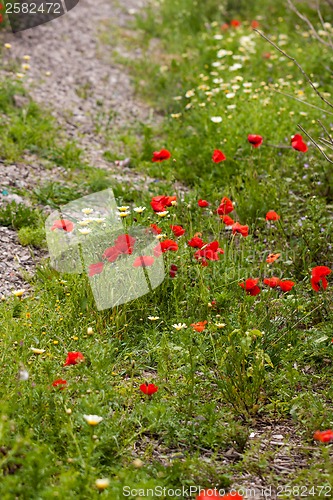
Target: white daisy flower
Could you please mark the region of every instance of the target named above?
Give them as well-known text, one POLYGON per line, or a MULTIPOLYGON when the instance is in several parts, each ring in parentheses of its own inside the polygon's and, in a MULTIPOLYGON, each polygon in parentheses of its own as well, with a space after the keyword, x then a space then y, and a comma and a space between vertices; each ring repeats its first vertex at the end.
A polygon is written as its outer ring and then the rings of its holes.
POLYGON ((179 324, 174 324, 172 325, 174 329, 175 328, 178 332, 179 331, 183 329, 186 329, 187 327, 188 326, 184 323, 177 323, 179 324))
POLYGON ((81 228, 83 229, 78 229, 78 230, 81 234, 86 235, 90 233, 91 233, 92 230, 89 228, 81 228))
POLYGON ((104 418, 96 415, 83 415, 83 417, 88 424, 92 426, 95 426, 99 424, 103 419, 104 418))
POLYGON ((220 116, 213 116, 215 117, 211 117, 211 121, 214 123, 221 123, 222 121, 222 117, 220 116))
POLYGON ((136 213, 141 214, 145 211, 143 210, 146 210, 146 207, 138 206, 140 207, 136 207, 133 209, 136 213))

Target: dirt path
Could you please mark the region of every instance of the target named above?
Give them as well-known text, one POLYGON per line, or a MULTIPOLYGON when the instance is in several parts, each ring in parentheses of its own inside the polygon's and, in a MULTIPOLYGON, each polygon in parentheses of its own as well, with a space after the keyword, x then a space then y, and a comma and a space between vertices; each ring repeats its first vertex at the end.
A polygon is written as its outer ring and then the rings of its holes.
MULTIPOLYGON (((18 60, 21 64, 24 55, 30 56, 30 68, 22 81, 33 99, 45 109, 50 110, 62 129, 62 135, 67 140, 74 140, 84 152, 84 157, 92 166, 108 170, 115 179, 125 183, 129 182, 139 190, 154 180, 137 173, 125 165, 112 165, 102 157, 106 148, 105 134, 96 132, 96 123, 102 118, 112 116, 110 126, 114 130, 118 130, 127 124, 132 124, 141 121, 147 123, 152 111, 135 96, 129 76, 123 68, 112 60, 113 52, 124 54, 125 49, 121 45, 121 40, 110 45, 102 45, 99 40, 100 31, 110 24, 117 28, 126 28, 137 11, 143 7, 146 0, 126 0, 120 3, 115 0, 80 0, 79 4, 66 15, 41 26, 16 34, 8 33, 4 38, 4 42, 11 44, 11 49, 5 52, 5 64, 18 60)), ((30 252, 19 245, 16 232, 0 227, 2 258, 0 268, 0 297, 9 293, 14 289, 27 286, 21 275, 20 255, 24 257, 24 270, 33 271, 36 258, 40 257, 40 252, 30 252)), ((28 188, 43 180, 62 176, 62 169, 55 167, 52 171, 43 169, 43 165, 27 157, 27 165, 12 165, 3 167, 1 176, 3 185, 28 188)))
POLYGON ((119 127, 134 121, 148 121, 150 110, 134 96, 129 76, 122 67, 112 61, 112 54, 115 49, 122 55, 125 49, 115 41, 114 45, 101 45, 98 38, 102 28, 109 23, 121 28, 126 27, 138 10, 143 7, 145 0, 124 0, 120 6, 117 0, 80 0, 79 4, 64 16, 40 26, 15 35, 11 34, 6 37, 6 42, 11 43, 12 47, 7 53, 7 58, 16 58, 22 62, 22 58, 25 54, 30 56, 30 69, 24 79, 24 83, 35 101, 51 111, 61 126, 67 139, 75 139, 84 150, 86 158, 95 166, 109 168, 109 164, 103 159, 101 145, 103 138, 96 133, 96 121, 99 117, 112 115, 111 127, 119 127))

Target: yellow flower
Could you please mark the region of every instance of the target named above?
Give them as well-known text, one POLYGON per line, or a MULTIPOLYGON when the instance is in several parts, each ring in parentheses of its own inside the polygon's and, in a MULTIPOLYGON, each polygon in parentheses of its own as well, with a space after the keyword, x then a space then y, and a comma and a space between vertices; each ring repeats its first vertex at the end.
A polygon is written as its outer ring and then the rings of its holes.
POLYGON ((24 74, 20 73, 16 73, 17 78, 21 79, 24 78, 24 74))
POLYGON ((81 210, 83 214, 84 213, 86 215, 87 215, 93 212, 93 209, 89 208, 85 208, 81 210))
POLYGON ((24 289, 20 289, 16 291, 11 292, 14 294, 12 295, 15 295, 17 297, 22 297, 26 290, 24 289))
POLYGON ((120 206, 122 207, 117 207, 119 211, 120 212, 124 212, 128 211, 130 207, 128 206, 120 206))
POLYGON ((103 419, 104 418, 96 415, 83 415, 83 417, 89 425, 94 426, 98 425, 103 419))
POLYGON ((92 335, 94 332, 93 333, 93 328, 92 327, 88 327, 87 329, 87 333, 88 335, 92 335))
POLYGON ((23 61, 24 60, 28 61, 32 58, 28 55, 24 55, 23 57, 23 61))
POLYGON ((130 215, 130 212, 126 211, 122 211, 121 213, 120 211, 118 215, 123 218, 128 217, 126 216, 130 215))
POLYGON ((22 65, 22 69, 26 71, 30 69, 30 65, 28 64, 22 64, 21 67, 22 65))
POLYGON ((101 478, 103 479, 97 479, 95 482, 95 484, 98 489, 98 490, 103 491, 104 489, 108 488, 109 484, 110 484, 110 480, 106 478, 101 478))
POLYGON ((12 47, 10 43, 5 43, 4 46, 6 49, 10 49, 12 47))

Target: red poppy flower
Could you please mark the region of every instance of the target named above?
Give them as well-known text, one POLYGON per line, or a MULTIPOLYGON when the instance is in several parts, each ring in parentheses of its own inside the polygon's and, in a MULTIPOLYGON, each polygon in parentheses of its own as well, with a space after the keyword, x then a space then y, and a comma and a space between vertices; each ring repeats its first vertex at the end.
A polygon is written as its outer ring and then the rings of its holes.
POLYGON ((280 215, 278 215, 275 211, 271 210, 266 213, 266 220, 269 221, 275 221, 280 219, 280 215))
POLYGON ((318 441, 323 442, 332 442, 333 440, 333 430, 329 430, 321 431, 317 430, 314 434, 313 438, 318 441))
POLYGON ((239 283, 239 287, 240 286, 247 292, 251 295, 255 296, 259 294, 261 290, 260 289, 257 285, 259 281, 259 279, 256 279, 250 278, 246 280, 245 283, 239 283))
POLYGON ((296 283, 290 280, 280 280, 280 281, 279 285, 278 285, 283 292, 287 292, 291 290, 295 284, 296 283))
POLYGON ((156 212, 163 212, 165 210, 165 206, 160 202, 152 201, 150 202, 152 209, 156 212))
POLYGON ((138 256, 135 260, 133 264, 133 267, 148 267, 153 265, 155 260, 152 256, 138 256))
POLYGON ((0 23, 4 22, 3 21, 3 16, 4 15, 0 14, 0 23))
POLYGON ((258 28, 260 24, 257 20, 253 20, 251 23, 251 27, 254 29, 258 28))
POLYGON ((178 249, 178 243, 170 239, 167 239, 159 243, 154 249, 154 254, 157 258, 158 257, 162 254, 160 253, 164 253, 168 251, 177 251, 178 249))
POLYGON ((262 136, 258 135, 249 134, 248 137, 248 142, 255 148, 256 148, 260 147, 263 142, 263 140, 262 136))
POLYGON ((280 279, 277 277, 273 277, 269 278, 265 278, 262 282, 272 288, 278 287, 280 283, 280 279))
POLYGON ((224 216, 220 216, 220 217, 223 222, 224 223, 228 226, 231 226, 236 223, 235 222, 231 217, 227 215, 222 215, 224 216))
POLYGON ((237 222, 232 225, 232 232, 233 234, 240 233, 243 237, 247 237, 248 235, 249 227, 246 225, 242 225, 238 222, 237 222))
POLYGON ((213 499, 222 500, 243 500, 243 496, 236 492, 235 492, 221 496, 219 494, 216 490, 217 489, 214 489, 210 490, 202 491, 196 498, 196 500, 209 500, 213 499))
POLYGON ((136 239, 128 234, 122 234, 117 237, 115 241, 115 246, 119 252, 120 253, 130 255, 133 253, 133 250, 136 239))
POLYGON ((268 53, 263 53, 262 57, 265 59, 270 59, 271 57, 271 53, 267 52, 268 53))
POLYGON ((162 233, 162 230, 158 225, 154 224, 150 224, 150 228, 153 233, 157 235, 162 233))
POLYGON ((151 203, 150 203, 152 207, 155 212, 159 212, 164 211, 166 207, 169 207, 173 205, 176 200, 177 196, 166 196, 163 195, 159 196, 153 197, 151 203))
POLYGON ((116 246, 112 246, 112 247, 107 248, 103 254, 103 258, 107 259, 110 262, 115 262, 121 253, 117 247, 116 246))
POLYGON ((152 162, 160 162, 166 160, 167 160, 171 157, 171 153, 167 150, 165 149, 163 149, 158 152, 154 152, 153 155, 152 162))
POLYGON ((141 385, 140 386, 140 390, 145 394, 149 396, 157 392, 158 391, 158 387, 155 385, 151 383, 150 384, 146 383, 141 385))
POLYGON ((195 235, 192 239, 187 242, 188 245, 194 248, 201 248, 205 245, 204 241, 200 238, 196 236, 195 235))
POLYGON ((99 262, 95 264, 91 264, 89 267, 89 277, 91 277, 97 274, 100 274, 103 270, 104 264, 103 262, 99 262))
POLYGON ((79 363, 84 361, 85 359, 82 353, 80 352, 68 352, 66 360, 64 366, 75 365, 79 363))
POLYGON ((194 330, 198 332, 202 332, 205 328, 206 323, 207 325, 207 320, 203 321, 191 324, 190 326, 192 326, 194 330))
POLYGON ((276 261, 281 255, 282 254, 279 253, 275 254, 269 254, 266 260, 267 263, 272 263, 276 261))
POLYGON ((208 207, 209 205, 209 204, 206 200, 200 199, 198 202, 198 206, 202 208, 208 207))
POLYGON ((179 225, 170 225, 170 227, 176 237, 179 237, 185 234, 185 229, 183 229, 183 227, 179 225))
POLYGON ((215 149, 212 158, 213 162, 218 163, 222 162, 222 161, 226 160, 226 157, 222 151, 215 149))
POLYGON ((291 138, 291 145, 295 150, 306 153, 305 152, 309 149, 308 148, 305 142, 304 144, 303 137, 299 134, 297 134, 291 138))
POLYGON ((215 261, 219 260, 219 254, 223 254, 224 253, 223 249, 219 248, 219 244, 217 240, 206 245, 202 248, 200 250, 196 251, 194 257, 198 260, 202 259, 206 260, 206 259, 210 260, 215 261))
POLYGON ((170 267, 170 269, 169 273, 171 278, 174 278, 176 275, 178 270, 178 266, 174 264, 173 263, 170 267))
POLYGON ((229 24, 227 23, 225 23, 221 25, 220 29, 223 30, 227 30, 229 28, 229 24))
POLYGON ((218 215, 226 215, 230 213, 234 210, 234 207, 232 202, 229 198, 225 197, 223 197, 219 206, 217 210, 218 215))
POLYGON ((74 226, 74 225, 71 221, 64 219, 60 219, 62 220, 56 220, 51 228, 52 232, 53 231, 56 229, 61 229, 67 232, 71 232, 73 230, 74 226))
POLYGON ((56 380, 52 383, 53 388, 54 387, 59 387, 60 390, 62 390, 66 387, 67 383, 67 381, 62 379, 58 379, 56 380))
POLYGON ((231 26, 236 28, 240 26, 241 24, 242 23, 238 20, 235 20, 235 19, 231 21, 230 24, 231 26))
POLYGON ((174 205, 175 201, 176 203, 177 197, 175 196, 164 196, 163 199, 164 197, 164 202, 165 206, 169 207, 173 205, 174 205))
POLYGON ((331 274, 332 270, 326 266, 317 266, 312 269, 311 279, 311 283, 313 290, 318 291, 320 290, 320 281, 324 290, 326 290, 328 283, 326 277, 330 274, 331 274))

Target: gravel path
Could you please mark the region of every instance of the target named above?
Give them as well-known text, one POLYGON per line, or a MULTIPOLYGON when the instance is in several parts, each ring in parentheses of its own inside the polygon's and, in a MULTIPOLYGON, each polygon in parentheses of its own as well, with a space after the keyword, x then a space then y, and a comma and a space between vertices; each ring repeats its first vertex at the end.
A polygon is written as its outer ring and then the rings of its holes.
MULTIPOLYGON (((111 126, 113 130, 141 121, 147 123, 153 112, 135 96, 129 76, 122 67, 112 60, 113 51, 128 56, 125 48, 120 45, 119 39, 112 45, 102 45, 99 40, 99 35, 110 23, 117 28, 125 28, 138 10, 144 6, 145 0, 124 0, 121 5, 115 0, 80 0, 79 4, 69 13, 51 22, 15 35, 11 33, 5 35, 3 42, 10 43, 12 47, 4 53, 4 66, 9 67, 14 60, 22 63, 23 56, 28 54, 30 68, 26 73, 23 82, 33 99, 45 109, 49 109, 60 125, 63 137, 69 140, 75 140, 84 153, 84 158, 93 166, 108 170, 114 179, 141 189, 155 180, 131 170, 126 162, 112 165, 102 157, 106 148, 104 133, 96 134, 96 124, 100 116, 112 116, 111 126)), ((9 294, 14 289, 27 287, 22 274, 23 270, 33 272, 36 258, 40 256, 41 252, 32 253, 27 249, 20 246, 15 231, 0 227, 1 258, 0 273, 0 296, 9 294)), ((9 192, 11 187, 30 188, 46 180, 65 178, 63 169, 56 167, 46 170, 38 158, 27 156, 25 164, 4 166, 0 162, 1 185, 7 187, 9 192)), ((0 207, 6 198, 0 196, 0 207)))
POLYGON ((122 67, 112 62, 112 54, 115 50, 122 55, 128 52, 116 41, 113 45, 100 45, 99 36, 109 22, 120 28, 124 27, 133 19, 133 15, 144 5, 144 0, 125 0, 120 7, 117 0, 80 0, 79 4, 65 15, 48 23, 15 35, 11 34, 6 37, 6 42, 11 43, 12 48, 6 52, 6 57, 11 59, 16 58, 21 62, 24 55, 30 55, 30 68, 24 80, 25 84, 34 100, 50 110, 60 124, 67 139, 77 140, 80 146, 84 148, 87 158, 93 165, 109 168, 109 164, 103 160, 101 145, 103 137, 95 133, 95 125, 97 116, 112 114, 112 127, 118 127, 137 121, 147 122, 150 110, 134 96, 129 76, 122 67))

